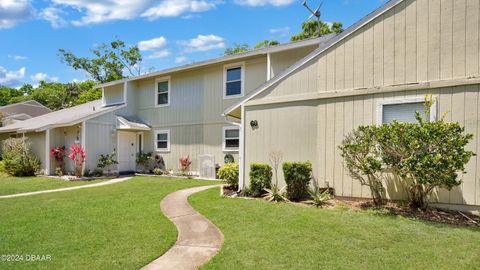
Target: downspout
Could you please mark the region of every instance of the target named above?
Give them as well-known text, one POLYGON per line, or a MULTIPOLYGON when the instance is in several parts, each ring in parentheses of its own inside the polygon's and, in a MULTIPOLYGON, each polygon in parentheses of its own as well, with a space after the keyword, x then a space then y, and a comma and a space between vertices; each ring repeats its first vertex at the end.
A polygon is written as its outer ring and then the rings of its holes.
MULTIPOLYGON (((236 122, 232 121, 228 115, 224 115, 225 121, 231 124, 239 127, 240 136, 239 157, 239 180, 238 191, 239 191, 243 188, 244 180, 244 130, 243 125, 244 121, 242 116, 241 121, 241 123, 236 122)), ((243 104, 242 106, 242 113, 243 111, 243 104)))
POLYGON ((50 129, 47 129, 45 132, 45 171, 44 169, 45 175, 50 175, 50 137, 50 129))

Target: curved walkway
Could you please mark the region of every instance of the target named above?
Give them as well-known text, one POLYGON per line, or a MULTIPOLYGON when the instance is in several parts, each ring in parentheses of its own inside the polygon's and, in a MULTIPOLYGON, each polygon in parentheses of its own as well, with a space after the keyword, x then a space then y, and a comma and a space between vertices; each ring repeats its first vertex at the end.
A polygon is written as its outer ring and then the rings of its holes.
POLYGON ((191 194, 219 186, 218 184, 213 186, 205 186, 181 190, 170 194, 161 201, 160 206, 163 213, 176 225, 178 232, 178 237, 175 245, 171 248, 163 255, 141 269, 147 270, 172 269, 197 269, 215 255, 223 244, 224 236, 218 228, 206 218, 194 210, 188 203, 188 198, 191 194))
POLYGON ((98 183, 86 185, 70 187, 57 189, 50 190, 46 190, 31 192, 14 194, 10 195, 6 195, 0 196, 0 199, 12 198, 28 196, 36 195, 41 194, 59 192, 73 190, 87 188, 96 187, 113 184, 125 181, 130 179, 133 177, 121 177, 123 178, 118 178, 98 183))

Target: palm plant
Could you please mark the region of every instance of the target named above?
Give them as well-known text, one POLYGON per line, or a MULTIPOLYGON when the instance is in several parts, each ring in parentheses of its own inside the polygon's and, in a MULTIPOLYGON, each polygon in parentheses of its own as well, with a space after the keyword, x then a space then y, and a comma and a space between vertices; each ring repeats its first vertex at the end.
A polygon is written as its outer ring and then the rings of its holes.
POLYGON ((313 178, 313 188, 308 190, 308 192, 311 197, 313 204, 317 207, 321 207, 327 204, 330 199, 332 198, 330 193, 328 189, 322 192, 320 191, 317 180, 313 178))
POLYGON ((283 157, 283 153, 280 151, 271 151, 269 155, 269 159, 271 164, 274 169, 275 180, 275 184, 273 184, 271 189, 269 189, 265 188, 266 194, 262 197, 268 201, 280 202, 283 201, 289 201, 286 197, 286 186, 282 187, 284 188, 279 188, 278 183, 278 169, 280 164, 283 157))

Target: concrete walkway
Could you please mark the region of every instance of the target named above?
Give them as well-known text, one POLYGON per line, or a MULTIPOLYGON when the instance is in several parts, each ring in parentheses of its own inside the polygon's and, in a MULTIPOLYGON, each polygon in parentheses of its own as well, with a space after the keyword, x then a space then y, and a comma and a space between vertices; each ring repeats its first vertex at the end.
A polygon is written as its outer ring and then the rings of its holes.
POLYGON ((79 189, 96 187, 108 185, 122 182, 128 180, 129 180, 133 177, 121 177, 123 178, 118 178, 98 183, 86 185, 76 186, 72 187, 64 188, 49 190, 36 191, 34 192, 21 193, 9 195, 0 196, 0 199, 12 198, 28 196, 49 193, 61 192, 66 191, 79 189))
POLYGON ((197 269, 215 255, 222 245, 224 240, 224 236, 216 226, 203 216, 194 210, 188 203, 188 198, 191 194, 219 186, 218 184, 213 186, 206 186, 187 189, 178 191, 170 194, 161 201, 160 206, 163 213, 176 225, 178 232, 178 237, 174 246, 163 255, 141 269, 145 270, 174 269, 178 270, 197 269))

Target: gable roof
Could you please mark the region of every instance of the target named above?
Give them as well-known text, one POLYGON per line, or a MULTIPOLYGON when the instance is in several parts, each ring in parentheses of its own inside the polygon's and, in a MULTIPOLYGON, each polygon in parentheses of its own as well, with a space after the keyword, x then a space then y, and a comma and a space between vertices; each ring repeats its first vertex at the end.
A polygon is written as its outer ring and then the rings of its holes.
POLYGON ((0 112, 2 112, 4 116, 11 117, 11 116, 24 114, 33 117, 39 116, 48 113, 52 112, 53 111, 40 103, 34 100, 28 100, 26 101, 20 102, 3 106, 0 107, 0 112))
POLYGON ((396 6, 405 0, 391 0, 386 3, 351 26, 343 32, 320 45, 321 46, 288 68, 284 70, 270 80, 266 82, 253 91, 246 95, 242 100, 226 109, 222 115, 225 116, 230 116, 234 118, 239 118, 238 115, 231 114, 241 106, 254 97, 281 81, 306 64, 341 41, 345 39, 367 24, 374 20, 396 6))
POLYGON ((153 77, 161 76, 176 72, 199 68, 214 64, 230 61, 261 55, 265 55, 269 53, 273 53, 285 51, 293 49, 317 45, 328 40, 332 38, 336 35, 334 34, 330 34, 318 38, 314 38, 277 45, 265 48, 256 49, 242 53, 237 54, 233 55, 228 55, 215 58, 207 60, 184 65, 172 68, 162 70, 141 75, 114 81, 97 85, 95 88, 99 88, 111 86, 123 83, 129 81, 133 81, 153 77))
POLYGON ((102 100, 97 100, 87 103, 69 108, 56 111, 9 125, 4 127, 0 128, 0 133, 13 132, 21 132, 19 133, 35 131, 42 131, 50 128, 73 125, 89 119, 115 110, 125 106, 124 104, 121 104, 113 106, 102 106, 102 100))

